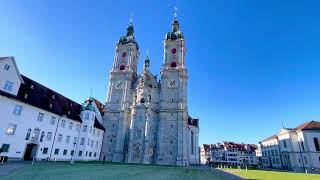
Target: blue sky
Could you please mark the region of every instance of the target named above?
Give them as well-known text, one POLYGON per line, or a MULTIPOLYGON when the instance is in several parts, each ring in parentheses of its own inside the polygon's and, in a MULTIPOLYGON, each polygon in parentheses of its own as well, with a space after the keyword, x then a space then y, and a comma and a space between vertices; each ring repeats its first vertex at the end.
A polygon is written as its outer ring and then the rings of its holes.
POLYGON ((200 143, 214 143, 226 140, 249 143, 255 143, 277 132, 283 123, 286 127, 294 127, 306 121, 320 118, 320 23, 320 4, 316 1, 251 1, 247 0, 209 1, 93 1, 76 0, 35 1, 0 0, 0 56, 15 56, 21 73, 80 103, 88 96, 92 87, 94 96, 104 103, 107 92, 108 75, 113 62, 115 45, 121 35, 125 34, 130 14, 134 16, 135 35, 140 47, 141 54, 139 68, 140 72, 147 48, 151 59, 151 68, 154 73, 159 74, 163 58, 162 42, 166 32, 171 30, 171 23, 173 19, 173 7, 178 6, 178 18, 187 43, 187 51, 186 62, 189 73, 188 94, 189 111, 192 116, 200 118, 200 143))

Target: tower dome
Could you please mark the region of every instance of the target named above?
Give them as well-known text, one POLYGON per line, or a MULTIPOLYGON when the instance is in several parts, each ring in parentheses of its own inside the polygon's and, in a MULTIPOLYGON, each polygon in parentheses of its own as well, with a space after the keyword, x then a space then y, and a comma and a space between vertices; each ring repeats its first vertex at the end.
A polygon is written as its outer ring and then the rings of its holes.
POLYGON ((93 105, 92 106, 93 98, 91 97, 87 99, 82 105, 81 111, 87 110, 95 112, 95 109, 93 105))
POLYGON ((125 36, 123 36, 119 39, 118 44, 124 45, 127 44, 132 43, 136 45, 138 50, 139 48, 138 43, 136 41, 134 35, 134 28, 132 23, 130 23, 127 28, 127 32, 125 36))

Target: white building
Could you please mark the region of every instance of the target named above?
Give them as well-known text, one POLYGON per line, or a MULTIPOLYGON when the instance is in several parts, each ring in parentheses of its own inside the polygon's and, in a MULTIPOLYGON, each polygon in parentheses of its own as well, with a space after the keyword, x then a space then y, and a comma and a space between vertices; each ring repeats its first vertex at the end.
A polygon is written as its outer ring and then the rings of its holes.
POLYGON ((310 172, 320 172, 320 147, 319 143, 320 135, 320 122, 314 121, 310 121, 300 125, 295 128, 282 128, 279 133, 268 138, 260 142, 262 153, 262 163, 263 167, 270 168, 288 169, 296 171, 304 171, 306 170, 310 172))
POLYGON ((0 113, 1 117, 0 130, 0 144, 1 152, 0 156, 5 156, 12 160, 30 160, 34 158, 37 160, 70 160, 73 158, 76 160, 97 160, 99 159, 104 131, 104 127, 100 124, 102 111, 96 105, 100 103, 92 98, 88 100, 82 105, 75 102, 48 88, 20 74, 17 67, 14 57, 0 57, 0 113))

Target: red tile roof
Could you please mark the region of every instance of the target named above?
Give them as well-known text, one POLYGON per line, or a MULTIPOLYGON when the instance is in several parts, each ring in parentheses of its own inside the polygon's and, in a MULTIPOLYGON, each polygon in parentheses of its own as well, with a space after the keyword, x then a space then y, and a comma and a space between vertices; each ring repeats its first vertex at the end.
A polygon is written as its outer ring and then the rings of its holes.
POLYGON ((320 122, 312 120, 313 121, 309 121, 304 123, 300 125, 295 128, 297 130, 320 130, 320 122))

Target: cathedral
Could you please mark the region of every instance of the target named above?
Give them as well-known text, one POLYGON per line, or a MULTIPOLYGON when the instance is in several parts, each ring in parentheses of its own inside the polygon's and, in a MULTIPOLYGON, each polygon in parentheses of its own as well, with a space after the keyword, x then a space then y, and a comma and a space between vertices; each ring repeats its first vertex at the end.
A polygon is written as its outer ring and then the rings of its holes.
POLYGON ((139 47, 134 35, 134 28, 132 22, 128 25, 126 35, 121 37, 116 46, 113 66, 110 72, 108 92, 102 123, 105 129, 100 158, 107 161, 132 163, 155 164, 186 166, 199 163, 199 148, 198 144, 199 130, 199 120, 191 118, 188 112, 187 99, 187 84, 188 76, 187 69, 185 65, 185 52, 186 54, 185 40, 183 34, 179 29, 179 23, 176 17, 172 24, 172 30, 167 33, 163 42, 164 52, 164 56, 160 79, 150 71, 150 67, 151 61, 149 57, 145 57, 143 70, 141 74, 138 74, 137 69, 139 58, 139 47))

